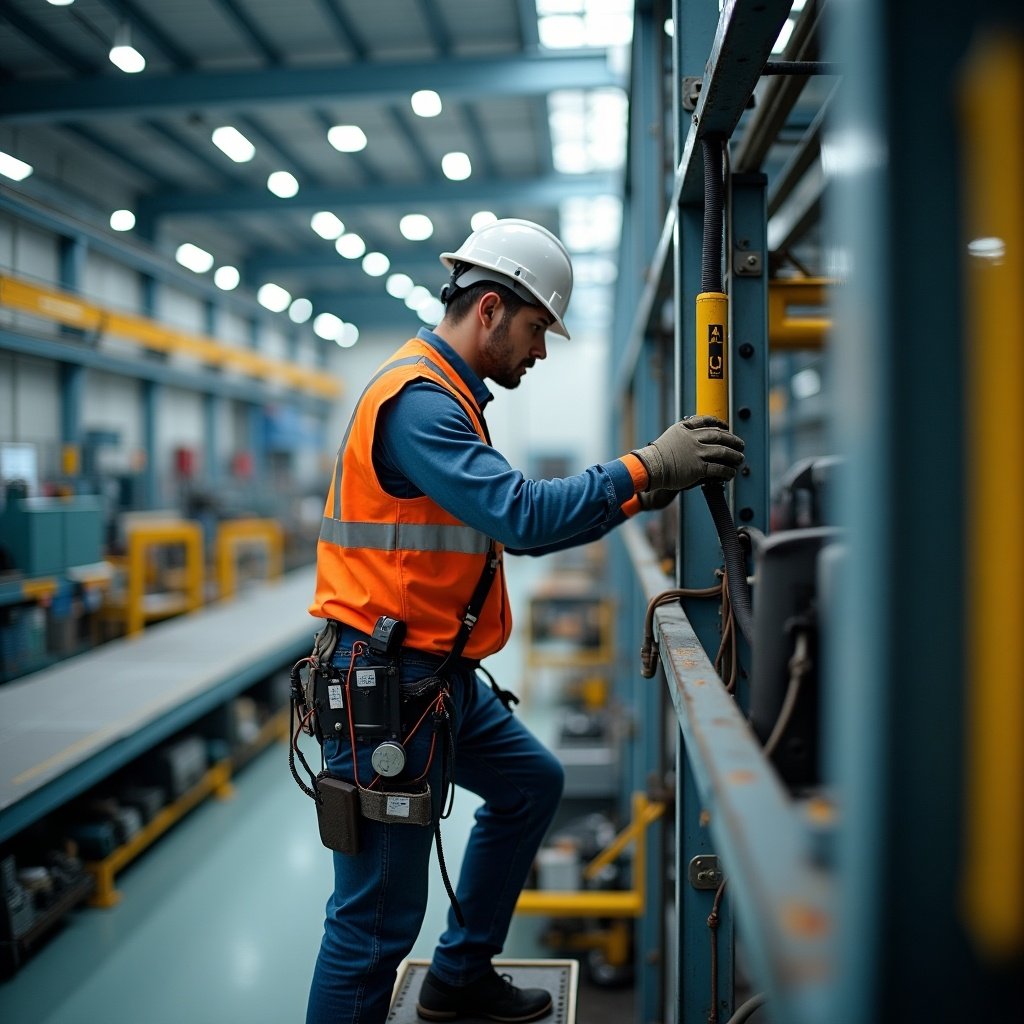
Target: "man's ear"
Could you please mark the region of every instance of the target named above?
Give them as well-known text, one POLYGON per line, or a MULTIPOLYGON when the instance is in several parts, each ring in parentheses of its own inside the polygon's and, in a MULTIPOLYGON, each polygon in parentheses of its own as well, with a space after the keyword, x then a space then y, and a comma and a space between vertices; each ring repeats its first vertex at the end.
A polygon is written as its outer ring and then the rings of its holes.
POLYGON ((495 292, 487 292, 481 298, 478 305, 478 312, 483 326, 487 327, 491 327, 500 321, 499 313, 501 308, 501 297, 495 292))

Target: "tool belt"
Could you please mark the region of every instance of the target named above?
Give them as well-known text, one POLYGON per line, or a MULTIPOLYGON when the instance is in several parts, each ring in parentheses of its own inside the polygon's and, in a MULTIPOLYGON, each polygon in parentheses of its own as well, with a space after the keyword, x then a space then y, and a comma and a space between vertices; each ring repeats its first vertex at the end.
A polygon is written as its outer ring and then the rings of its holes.
MULTIPOLYGON (((382 615, 368 643, 353 648, 347 670, 334 667, 341 624, 331 619, 316 635, 311 655, 294 665, 291 676, 293 725, 288 764, 298 785, 315 801, 323 845, 346 855, 359 851, 359 817, 389 824, 432 825, 442 878, 458 922, 463 923, 462 913, 448 877, 441 844, 440 820, 450 814, 454 785, 454 747, 450 716, 446 705, 448 681, 456 671, 481 667, 460 657, 487 597, 499 564, 496 547, 492 541, 482 573, 459 625, 451 651, 433 667, 434 658, 421 652, 410 653, 409 662, 426 662, 427 672, 422 678, 401 684, 403 622, 382 615), (425 780, 436 752, 433 739, 423 774, 412 784, 390 779, 404 770, 405 744, 423 723, 432 703, 435 733, 441 758, 441 814, 434 817, 430 787, 425 780), (315 778, 296 741, 301 730, 317 737, 322 757, 325 738, 347 739, 352 746, 354 783, 332 777, 325 767, 315 778), (356 741, 376 738, 382 741, 372 754, 376 775, 367 787, 359 783, 356 741), (296 755, 309 774, 313 787, 305 785, 294 766, 296 755), (300 668, 308 665, 307 679, 303 685, 300 668), (393 763, 377 759, 384 750, 393 763), (299 712, 299 728, 294 728, 294 713, 299 712)), ((482 669, 506 709, 519 698, 504 690, 482 669)))

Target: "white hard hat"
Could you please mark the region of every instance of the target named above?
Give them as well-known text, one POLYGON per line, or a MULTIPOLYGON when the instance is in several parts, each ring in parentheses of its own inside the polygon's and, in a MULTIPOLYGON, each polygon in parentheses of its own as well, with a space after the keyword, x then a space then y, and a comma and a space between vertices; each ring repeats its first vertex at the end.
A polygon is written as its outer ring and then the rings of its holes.
POLYGON ((509 287, 528 302, 542 305, 556 320, 550 330, 569 339, 563 320, 570 297, 573 281, 572 265, 568 252, 556 236, 540 225, 526 220, 509 218, 498 220, 472 233, 457 251, 442 253, 440 259, 447 268, 454 270, 457 264, 468 264, 470 268, 454 276, 449 286, 465 287, 481 281, 492 281, 509 287))

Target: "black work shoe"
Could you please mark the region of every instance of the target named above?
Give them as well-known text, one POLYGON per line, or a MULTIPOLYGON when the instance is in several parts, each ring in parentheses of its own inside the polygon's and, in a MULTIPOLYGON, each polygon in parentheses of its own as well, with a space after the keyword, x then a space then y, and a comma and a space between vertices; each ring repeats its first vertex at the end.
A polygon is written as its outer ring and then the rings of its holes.
POLYGON ((454 987, 442 981, 429 970, 422 985, 417 1006, 417 1014, 421 1019, 431 1021, 449 1021, 464 1017, 472 1017, 501 1022, 526 1022, 538 1020, 550 1012, 552 1005, 551 995, 545 990, 536 988, 522 989, 516 987, 508 975, 498 975, 493 969, 489 974, 465 987, 454 987))

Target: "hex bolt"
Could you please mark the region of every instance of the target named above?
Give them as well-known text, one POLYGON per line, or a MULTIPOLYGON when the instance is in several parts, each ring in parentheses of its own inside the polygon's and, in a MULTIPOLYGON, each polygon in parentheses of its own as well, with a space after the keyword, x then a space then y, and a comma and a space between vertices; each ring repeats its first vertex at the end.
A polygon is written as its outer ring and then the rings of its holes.
POLYGON ((758 261, 758 257, 754 254, 750 254, 745 257, 745 262, 748 267, 753 267, 757 265, 758 261))

